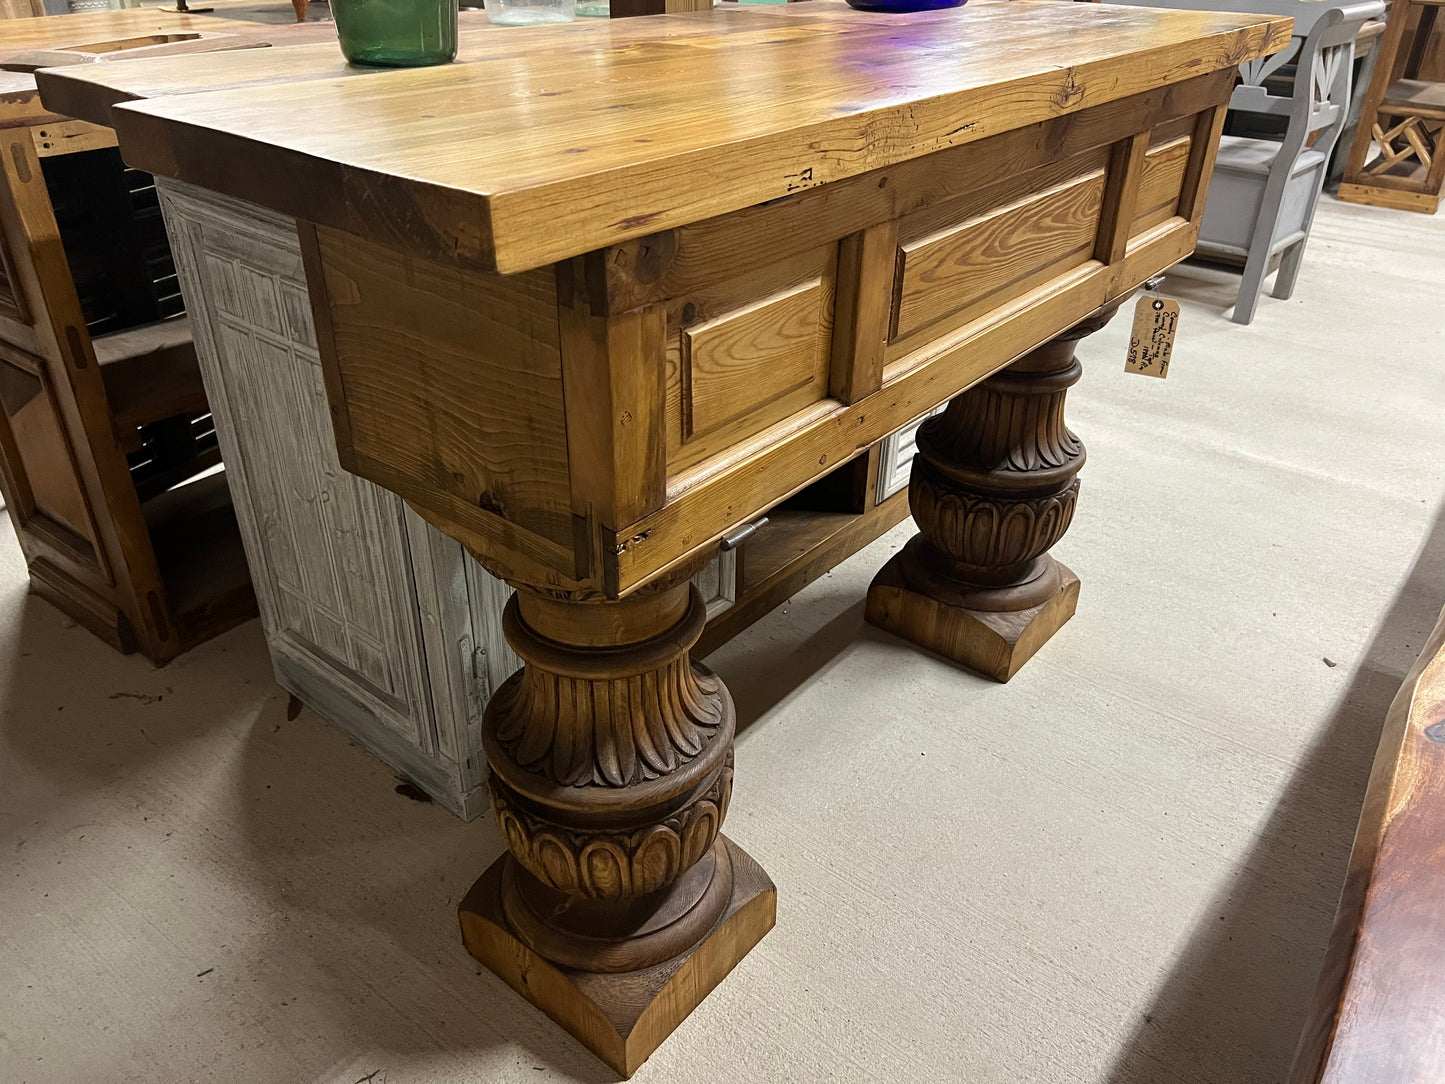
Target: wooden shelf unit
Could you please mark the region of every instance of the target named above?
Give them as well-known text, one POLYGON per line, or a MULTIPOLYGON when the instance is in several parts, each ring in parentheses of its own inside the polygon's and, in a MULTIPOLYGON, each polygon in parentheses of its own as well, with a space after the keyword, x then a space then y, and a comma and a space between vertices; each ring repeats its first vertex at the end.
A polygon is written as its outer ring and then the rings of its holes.
POLYGON ((1344 201, 1434 214, 1445 196, 1445 41, 1436 20, 1444 0, 1394 0, 1389 12, 1386 29, 1338 195, 1344 201))
MULTIPOLYGON (((127 168, 110 139, 62 138, 76 122, 58 122, 41 107, 30 83, 32 106, 0 121, 0 484, 30 571, 33 590, 121 651, 139 651, 158 664, 257 613, 224 478, 218 475, 185 485, 219 464, 219 454, 153 183, 148 174, 127 168)), ((0 72, 0 80, 25 103, 25 75, 0 72)))

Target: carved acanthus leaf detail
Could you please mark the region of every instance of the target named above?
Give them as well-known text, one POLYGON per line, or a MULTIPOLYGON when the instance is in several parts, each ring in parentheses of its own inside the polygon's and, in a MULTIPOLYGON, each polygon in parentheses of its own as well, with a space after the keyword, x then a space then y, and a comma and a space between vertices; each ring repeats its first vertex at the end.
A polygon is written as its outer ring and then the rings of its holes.
POLYGON ((1028 472, 1066 468, 1083 455, 1083 442, 1065 425, 1063 410, 1066 391, 1081 369, 1076 363, 1061 374, 1024 374, 1015 376, 1006 371, 958 396, 944 414, 925 423, 918 436, 920 450, 952 464, 992 472, 1028 472))
POLYGON ((997 568, 1027 563, 1050 549, 1068 530, 1077 502, 1078 484, 1076 480, 1062 492, 1034 499, 1006 498, 979 495, 952 487, 945 481, 936 478, 917 460, 910 484, 910 508, 924 538, 956 560, 975 567, 997 568))
POLYGON ((733 762, 731 750, 712 785, 693 802, 659 822, 625 832, 579 831, 535 815, 512 798, 509 788, 492 773, 489 783, 493 812, 508 847, 517 860, 542 883, 567 894, 590 899, 630 899, 666 887, 704 855, 716 839, 730 799, 733 776, 733 762))
POLYGON ((564 785, 622 787, 671 773, 698 755, 717 732, 725 712, 719 678, 682 656, 646 673, 604 679, 567 676, 529 665, 503 684, 490 711, 495 719, 496 739, 520 767, 564 785))

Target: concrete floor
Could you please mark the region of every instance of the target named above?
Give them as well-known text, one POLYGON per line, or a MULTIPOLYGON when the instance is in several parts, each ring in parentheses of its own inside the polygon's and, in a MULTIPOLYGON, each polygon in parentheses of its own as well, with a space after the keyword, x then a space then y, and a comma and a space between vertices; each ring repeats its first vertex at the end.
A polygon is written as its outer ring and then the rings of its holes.
MULTIPOLYGON (((727 827, 780 887, 779 925, 639 1072, 636 1081, 932 1081, 1142 1084, 1278 1084, 1285 1074, 1319 966, 1381 717, 1445 596, 1442 424, 1445 419, 1445 220, 1325 202, 1296 299, 1266 300, 1248 329, 1225 320, 1236 278, 1184 268, 1166 286, 1185 306, 1173 369, 1164 383, 1123 373, 1127 315, 1085 344, 1086 378, 1070 397, 1072 424, 1090 447, 1079 517, 1057 551, 1085 582, 1078 615, 1008 687, 989 684, 863 625, 862 602, 869 577, 911 532, 896 530, 711 657, 738 697, 737 788, 727 827)), ((493 828, 396 795, 390 771, 309 710, 289 722, 254 622, 159 670, 115 654, 27 592, 18 548, 0 540, 0 1077, 2 1081, 363 1082, 613 1080, 612 1074, 463 953, 452 910, 469 883, 503 848, 493 828)))

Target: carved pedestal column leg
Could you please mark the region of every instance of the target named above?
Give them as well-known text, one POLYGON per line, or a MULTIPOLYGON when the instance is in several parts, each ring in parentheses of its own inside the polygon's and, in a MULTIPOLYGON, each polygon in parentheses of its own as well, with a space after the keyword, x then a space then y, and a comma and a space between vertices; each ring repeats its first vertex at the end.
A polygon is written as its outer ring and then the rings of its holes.
POLYGON ((868 591, 866 620, 1000 681, 1006 681, 1074 614, 1078 595, 1079 579, 1046 552, 1062 537, 1072 520, 1085 451, 1063 420, 1065 394, 1082 373, 1074 352, 1078 340, 1103 326, 1116 310, 1111 306, 954 399, 944 413, 929 420, 919 429, 909 491, 910 508, 920 531, 879 573, 868 591))
POLYGON ((688 655, 705 626, 705 606, 696 589, 684 579, 617 602, 563 602, 521 586, 503 615, 507 639, 526 665, 500 688, 487 709, 483 725, 493 811, 510 852, 487 869, 459 908, 468 951, 627 1077, 775 923, 775 888, 757 863, 719 833, 732 788, 733 701, 719 678, 688 655))

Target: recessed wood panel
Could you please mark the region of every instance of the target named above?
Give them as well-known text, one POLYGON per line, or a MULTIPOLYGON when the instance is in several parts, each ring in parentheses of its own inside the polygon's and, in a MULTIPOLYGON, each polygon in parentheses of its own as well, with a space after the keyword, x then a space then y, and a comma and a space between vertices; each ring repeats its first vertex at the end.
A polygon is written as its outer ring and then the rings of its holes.
MULTIPOLYGON (((761 269, 760 278, 775 287, 779 280, 803 278, 704 321, 682 326, 668 337, 668 383, 669 475, 685 469, 827 397, 834 307, 837 247, 832 245, 780 267, 761 269)), ((713 289, 698 292, 703 296, 718 296, 732 291, 713 289)), ((683 311, 697 311, 691 303, 683 311)))
POLYGON ((826 362, 822 350, 826 330, 820 317, 823 287, 821 282, 812 282, 746 309, 682 333, 683 434, 685 442, 812 387, 804 405, 817 399, 816 387, 826 379, 826 362))
POLYGON ((0 403, 8 428, 6 452, 15 460, 12 467, 26 491, 15 497, 24 506, 15 510, 22 523, 40 515, 63 530, 64 537, 76 540, 66 549, 82 551, 86 560, 95 561, 94 532, 91 517, 73 460, 69 440, 61 420, 40 359, 33 359, 34 367, 20 367, 7 360, 0 360, 0 403))
POLYGON ((1162 223, 1176 214, 1191 147, 1191 141, 1186 135, 1150 148, 1145 160, 1135 214, 1129 235, 1134 236, 1162 223))
POLYGON ((960 325, 1023 294, 1040 283, 1086 263, 1092 256, 1101 211, 1105 184, 1103 171, 1095 171, 919 238, 906 218, 900 228, 899 264, 891 342, 905 339, 931 327, 940 332, 960 325))

